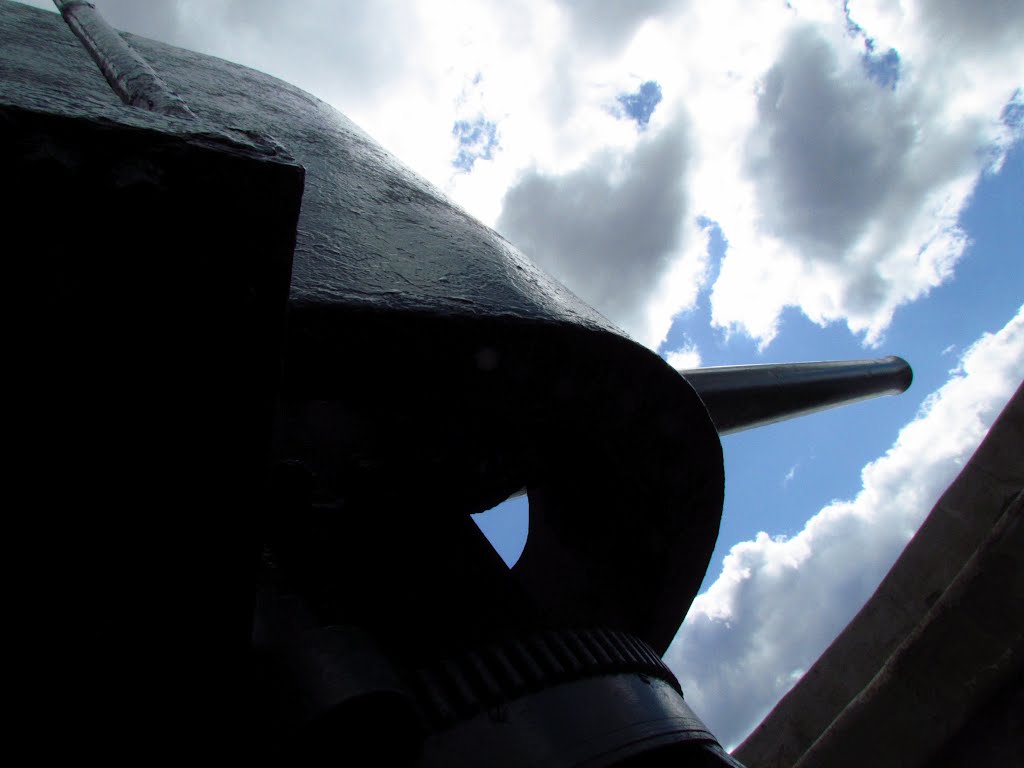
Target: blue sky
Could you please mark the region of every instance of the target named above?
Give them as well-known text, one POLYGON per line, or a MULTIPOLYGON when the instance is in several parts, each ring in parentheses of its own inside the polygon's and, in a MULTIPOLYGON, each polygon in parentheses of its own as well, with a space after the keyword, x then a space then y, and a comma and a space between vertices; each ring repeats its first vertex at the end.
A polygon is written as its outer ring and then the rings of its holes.
MULTIPOLYGON (((727 746, 737 743, 790 687, 861 605, 1024 376, 1024 123, 1024 4, 990 0, 963 3, 944 0, 792 0, 778 3, 573 0, 396 0, 392 2, 95 0, 100 11, 119 28, 233 60, 288 80, 336 107, 466 210, 492 227, 638 341, 680 367, 901 355, 913 365, 916 380, 908 393, 724 438, 727 490, 721 534, 704 586, 667 655, 691 703, 727 746)), ((510 561, 522 546, 527 501, 520 498, 477 519, 510 561)))
POLYGON ((628 117, 632 119, 642 128, 648 124, 651 116, 662 99, 661 87, 656 81, 646 81, 641 83, 635 92, 619 94, 616 99, 623 113, 628 117))
POLYGON ((458 152, 452 163, 453 167, 461 171, 470 172, 478 159, 488 160, 492 159, 494 150, 498 144, 497 127, 494 122, 479 116, 474 120, 458 120, 454 123, 452 131, 454 137, 458 140, 459 146, 458 152))

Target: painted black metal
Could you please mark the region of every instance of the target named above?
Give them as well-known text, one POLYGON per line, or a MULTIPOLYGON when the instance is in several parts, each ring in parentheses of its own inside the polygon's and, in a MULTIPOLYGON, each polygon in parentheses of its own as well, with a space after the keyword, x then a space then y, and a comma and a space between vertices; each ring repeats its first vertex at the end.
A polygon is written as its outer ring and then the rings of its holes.
POLYGON ((585 630, 560 629, 534 633, 524 638, 509 637, 484 647, 471 649, 459 655, 432 662, 429 666, 416 671, 412 687, 431 726, 440 729, 447 728, 489 709, 506 705, 531 693, 577 680, 614 674, 633 674, 660 680, 681 693, 679 682, 654 650, 641 640, 625 633, 597 629, 585 630))
POLYGON ((17 449, 11 494, 40 500, 8 532, 20 542, 14 560, 34 609, 19 619, 44 663, 34 669, 34 685, 53 694, 33 710, 83 753, 109 753, 112 723, 132 734, 128 744, 171 742, 170 722, 191 734, 180 746, 231 741, 246 714, 249 673, 252 571, 274 404, 278 396, 289 268, 302 185, 302 169, 284 158, 251 153, 233 144, 3 105, 0 109, 0 158, 9 190, 5 251, 11 258, 8 310, 16 320, 17 340, 8 347, 7 364, 14 375, 7 392, 16 407, 6 422, 6 436, 17 449))
POLYGON ((414 761, 424 736, 418 706, 398 667, 366 628, 351 624, 323 626, 299 595, 268 586, 258 592, 254 613, 252 640, 255 692, 262 700, 263 728, 277 737, 267 740, 267 749, 280 752, 274 756, 286 763, 333 752, 339 743, 355 754, 373 754, 376 764, 401 765, 414 761))
POLYGON ((113 90, 126 104, 167 115, 182 118, 195 118, 194 114, 178 96, 170 91, 162 80, 153 70, 96 11, 93 4, 84 0, 53 0, 66 22, 99 67, 113 90))
POLYGON ((720 768, 737 765, 723 753, 711 733, 672 687, 661 680, 640 675, 613 673, 582 679, 553 686, 469 717, 439 732, 425 743, 417 768, 470 768, 484 764, 498 768, 518 768, 522 766, 591 766, 605 768, 616 766, 681 766, 685 768, 720 768))
POLYGON ((883 395, 895 395, 906 391, 912 383, 913 374, 909 364, 900 357, 892 356, 873 360, 838 361, 716 367, 680 371, 681 375, 693 386, 706 406, 719 433, 723 435, 772 424, 789 419, 883 395))
POLYGON ((9 404, 4 433, 17 456, 8 472, 10 498, 29 501, 6 532, 18 544, 8 557, 26 600, 12 613, 32 654, 23 666, 34 694, 19 704, 33 752, 133 756, 191 752, 206 743, 221 755, 244 734, 251 740, 251 615, 262 489, 279 383, 290 273, 304 172, 291 158, 254 137, 122 105, 59 15, 9 2, 0 6, 0 156, 5 192, 3 252, 8 265, 6 307, 12 332, 5 354, 9 404))
POLYGON ((531 495, 531 538, 513 576, 546 617, 631 632, 663 653, 698 589, 717 535, 724 485, 721 446, 701 399, 658 356, 629 339, 496 234, 446 200, 443 194, 410 172, 337 111, 291 85, 228 62, 127 34, 130 43, 190 105, 200 121, 220 128, 240 126, 274 138, 304 166, 307 175, 293 264, 282 392, 274 450, 277 460, 300 462, 313 474, 315 503, 403 520, 417 514, 460 516, 485 510, 525 486, 531 495))

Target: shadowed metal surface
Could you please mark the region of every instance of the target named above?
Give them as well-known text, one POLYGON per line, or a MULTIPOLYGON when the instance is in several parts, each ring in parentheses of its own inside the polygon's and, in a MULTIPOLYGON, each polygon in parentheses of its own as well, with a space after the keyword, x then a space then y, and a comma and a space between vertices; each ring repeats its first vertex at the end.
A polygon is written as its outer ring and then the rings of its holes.
POLYGON ((6 191, 4 244, 11 275, 8 308, 19 329, 7 352, 15 408, 5 432, 16 453, 11 495, 40 501, 10 525, 19 546, 11 561, 28 596, 17 620, 37 657, 24 665, 38 695, 30 709, 36 751, 135 752, 140 743, 182 753, 198 743, 231 744, 245 728, 251 640, 254 547, 275 402, 278 396, 290 265, 303 186, 303 170, 278 146, 258 136, 124 106, 59 15, 4 2, 0 6, 0 157, 6 191))
MULTIPOLYGON (((120 722, 134 737, 180 749, 205 741, 224 751, 252 749, 266 737, 283 758, 328 748, 337 737, 406 763, 459 733, 495 744, 504 729, 478 731, 468 711, 445 729, 425 732, 402 680, 438 662, 457 692, 482 668, 525 681, 499 691, 535 756, 549 754, 548 715, 553 711, 578 734, 557 749, 613 761, 680 748, 700 759, 722 753, 669 683, 653 698, 646 672, 674 680, 667 670, 642 659, 663 653, 696 592, 717 534, 723 488, 720 442, 698 396, 658 356, 630 341, 511 247, 400 165, 334 110, 289 85, 232 64, 129 36, 127 41, 194 110, 193 120, 120 105, 82 51, 61 55, 71 32, 54 16, 3 2, 0 23, 14 45, 0 53, 0 142, 23 190, 16 246, 49 313, 30 333, 35 384, 29 410, 45 426, 30 444, 58 434, 62 450, 41 444, 29 481, 53 469, 65 480, 54 493, 59 507, 89 506, 95 515, 60 517, 51 581, 77 583, 60 617, 90 628, 77 647, 95 665, 64 658, 52 665, 66 688, 91 691, 90 709, 67 726, 85 751, 108 744, 103 722, 120 722), (498 666, 451 667, 452 657, 486 658, 496 642, 546 630, 567 642, 589 640, 597 665, 563 676, 533 677, 533 658, 512 652, 498 666), (535 503, 529 546, 511 574, 469 518, 525 485, 535 503), (71 400, 52 397, 64 363, 95 372, 71 400), (287 329, 265 300, 258 324, 249 322, 253 293, 281 300, 289 287, 287 329), (74 200, 58 228, 46 227, 44 199, 74 200), (102 458, 112 445, 124 453, 119 482, 108 482, 102 458), (276 403, 270 473, 261 459, 271 401, 276 403), (235 338, 249 343, 256 328, 268 339, 243 346, 253 364, 236 366, 235 338), (624 702, 611 674, 626 675, 641 707, 624 702), (579 684, 594 689, 583 708, 563 705, 579 684), (610 726, 593 727, 600 698, 610 726), (282 267, 282 252, 292 257, 290 287, 282 267), (616 732, 634 719, 627 744, 616 732), (571 627, 609 629, 573 635, 571 627)), ((26 292, 18 306, 31 317, 35 295, 26 292)))
POLYGON ((293 265, 284 389, 276 449, 280 458, 300 460, 315 474, 314 497, 320 502, 404 517, 415 514, 459 515, 487 509, 523 487, 530 489, 532 514, 530 538, 516 576, 551 616, 564 609, 581 621, 634 632, 663 652, 695 595, 717 535, 723 491, 722 459, 717 435, 701 401, 658 356, 630 340, 495 233, 447 201, 441 192, 410 172, 337 111, 293 86, 244 67, 137 37, 125 36, 202 120, 220 126, 239 126, 276 138, 307 169, 293 265), (555 508, 539 499, 559 498, 555 508))
POLYGON ((538 509, 517 578, 550 620, 565 609, 575 621, 635 633, 663 652, 696 592, 717 536, 723 489, 721 449, 713 426, 697 395, 658 356, 631 341, 498 236, 447 201, 441 193, 407 170, 334 109, 284 82, 231 63, 125 34, 125 39, 191 107, 197 119, 184 120, 122 106, 79 48, 58 16, 5 3, 4 98, 21 109, 60 113, 66 117, 169 133, 198 143, 215 140, 269 154, 282 145, 305 169, 305 186, 296 234, 275 455, 280 461, 298 460, 312 472, 312 499, 322 507, 384 517, 458 517, 488 508, 526 485, 538 509))

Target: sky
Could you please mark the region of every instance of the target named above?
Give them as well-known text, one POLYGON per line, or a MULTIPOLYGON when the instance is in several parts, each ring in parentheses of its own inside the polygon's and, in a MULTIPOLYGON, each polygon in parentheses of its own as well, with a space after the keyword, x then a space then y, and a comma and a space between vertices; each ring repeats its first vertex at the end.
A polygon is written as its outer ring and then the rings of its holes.
MULTIPOLYGON (((94 0, 99 11, 116 27, 235 61, 290 81, 333 105, 473 215, 499 232, 640 343, 681 367, 902 355, 913 365, 916 379, 907 393, 723 438, 727 491, 720 538, 703 587, 665 658, 681 680, 688 701, 728 748, 737 745, 796 681, 863 604, 1024 377, 1024 5, 1012 0, 878 0, 761 2, 673 0, 375 0, 94 0)), ((508 562, 516 560, 525 536, 526 500, 518 499, 480 517, 480 525, 508 562)))

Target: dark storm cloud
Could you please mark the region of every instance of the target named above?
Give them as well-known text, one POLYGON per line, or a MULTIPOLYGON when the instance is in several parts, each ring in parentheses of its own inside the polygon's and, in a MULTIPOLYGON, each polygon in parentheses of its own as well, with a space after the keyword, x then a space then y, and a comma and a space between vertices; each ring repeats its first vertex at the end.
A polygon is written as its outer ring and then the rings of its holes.
POLYGON ((577 171, 561 176, 548 176, 532 170, 507 191, 497 229, 587 302, 636 336, 643 327, 643 310, 678 247, 687 207, 683 179, 688 159, 687 137, 680 121, 640 144, 624 159, 606 153, 598 156, 577 171))

